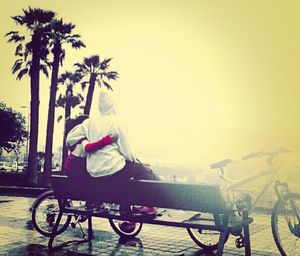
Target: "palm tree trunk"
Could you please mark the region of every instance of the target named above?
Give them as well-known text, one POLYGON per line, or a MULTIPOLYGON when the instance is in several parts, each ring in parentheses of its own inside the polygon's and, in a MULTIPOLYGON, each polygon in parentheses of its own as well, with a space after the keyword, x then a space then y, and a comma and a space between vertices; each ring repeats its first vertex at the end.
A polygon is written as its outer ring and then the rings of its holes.
POLYGON ((66 128, 66 120, 70 117, 71 113, 71 108, 70 99, 72 98, 72 94, 73 94, 71 90, 67 89, 66 93, 66 97, 65 114, 65 119, 64 132, 63 141, 62 158, 62 166, 61 171, 64 172, 65 162, 66 158, 68 154, 68 150, 66 144, 67 131, 66 128))
POLYGON ((52 163, 53 143, 53 139, 55 112, 55 105, 57 89, 57 84, 59 69, 59 62, 61 51, 61 45, 60 43, 56 43, 53 50, 54 58, 53 56, 52 70, 50 90, 49 103, 48 113, 47 128, 46 140, 45 153, 44 172, 43 175, 43 184, 47 186, 50 182, 50 178, 52 169, 52 163))
POLYGON ((96 80, 96 76, 95 74, 91 74, 89 82, 88 93, 87 92, 86 103, 84 109, 84 114, 88 115, 90 114, 91 104, 92 106, 92 101, 94 90, 96 80))
POLYGON ((32 64, 30 72, 31 82, 30 80, 31 86, 30 119, 30 140, 29 147, 28 164, 28 168, 27 172, 29 185, 33 185, 33 186, 37 185, 37 156, 38 134, 39 110, 39 90, 40 68, 40 52, 41 38, 40 34, 35 33, 32 37, 32 64))

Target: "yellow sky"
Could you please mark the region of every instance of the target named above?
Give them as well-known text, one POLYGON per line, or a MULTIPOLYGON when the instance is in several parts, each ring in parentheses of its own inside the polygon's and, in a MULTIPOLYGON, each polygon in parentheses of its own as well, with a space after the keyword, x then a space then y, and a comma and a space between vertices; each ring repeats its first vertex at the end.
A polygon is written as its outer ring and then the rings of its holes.
MULTIPOLYGON (((300 1, 258 1, 178 1, 174 0, 162 1, 130 1, 124 0, 66 1, 21 1, 13 0, 1 5, 0 12, 1 21, 0 34, 17 29, 10 17, 21 13, 21 9, 30 6, 51 9, 66 21, 76 24, 76 32, 81 34, 88 48, 78 51, 67 49, 64 69, 71 69, 73 63, 81 61, 84 56, 95 54, 105 57, 113 57, 112 68, 120 73, 120 79, 113 84, 120 115, 126 120, 132 142, 142 156, 146 158, 174 159, 178 161, 197 161, 203 165, 226 157, 239 158, 248 152, 263 149, 270 150, 280 146, 291 149, 293 153, 286 157, 290 166, 300 166, 300 134, 300 86, 300 63, 300 1)), ((29 105, 29 79, 17 83, 10 71, 13 60, 13 46, 6 43, 2 37, 0 48, 2 61, 0 65, 1 97, 7 104, 17 109, 22 105, 29 105)), ((43 79, 41 85, 41 101, 40 146, 45 144, 46 115, 50 80, 43 79)), ((61 143, 61 124, 57 124, 55 147, 61 143)))

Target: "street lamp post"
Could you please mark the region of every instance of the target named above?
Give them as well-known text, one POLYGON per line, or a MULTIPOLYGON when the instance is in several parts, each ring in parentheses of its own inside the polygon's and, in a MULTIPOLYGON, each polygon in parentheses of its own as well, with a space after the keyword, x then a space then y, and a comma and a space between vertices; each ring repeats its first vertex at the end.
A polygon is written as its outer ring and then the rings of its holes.
MULTIPOLYGON (((28 134, 26 142, 26 155, 25 153, 27 160, 27 164, 28 162, 28 148, 29 142, 28 144, 29 138, 29 119, 30 111, 30 107, 23 105, 24 106, 20 106, 22 107, 20 108, 27 109, 27 134, 28 134)), ((24 160, 25 162, 25 158, 24 156, 24 160)))

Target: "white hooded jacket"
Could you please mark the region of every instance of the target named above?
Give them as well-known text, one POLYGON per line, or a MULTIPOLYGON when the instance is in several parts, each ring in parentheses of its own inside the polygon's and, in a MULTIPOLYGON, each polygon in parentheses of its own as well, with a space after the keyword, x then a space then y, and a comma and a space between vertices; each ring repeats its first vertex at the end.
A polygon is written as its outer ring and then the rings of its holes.
POLYGON ((116 119, 113 101, 110 93, 101 90, 99 100, 99 106, 100 115, 87 119, 81 124, 73 128, 67 135, 67 143, 69 147, 77 143, 81 138, 86 137, 89 142, 97 141, 106 136, 112 134, 117 134, 119 138, 117 142, 111 144, 93 153, 87 155, 87 171, 94 177, 99 177, 113 174, 121 170, 125 165, 125 160, 134 161, 135 158, 129 146, 126 133, 124 129, 116 119))

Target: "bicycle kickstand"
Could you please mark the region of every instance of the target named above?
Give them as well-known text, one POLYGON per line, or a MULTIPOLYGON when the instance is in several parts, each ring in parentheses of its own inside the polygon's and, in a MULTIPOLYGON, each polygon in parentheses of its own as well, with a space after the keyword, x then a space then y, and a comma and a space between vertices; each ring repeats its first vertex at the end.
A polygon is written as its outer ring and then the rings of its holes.
POLYGON ((86 235, 79 221, 78 220, 75 222, 71 223, 72 228, 75 229, 77 224, 78 224, 82 233, 82 238, 83 240, 86 236, 86 235))

